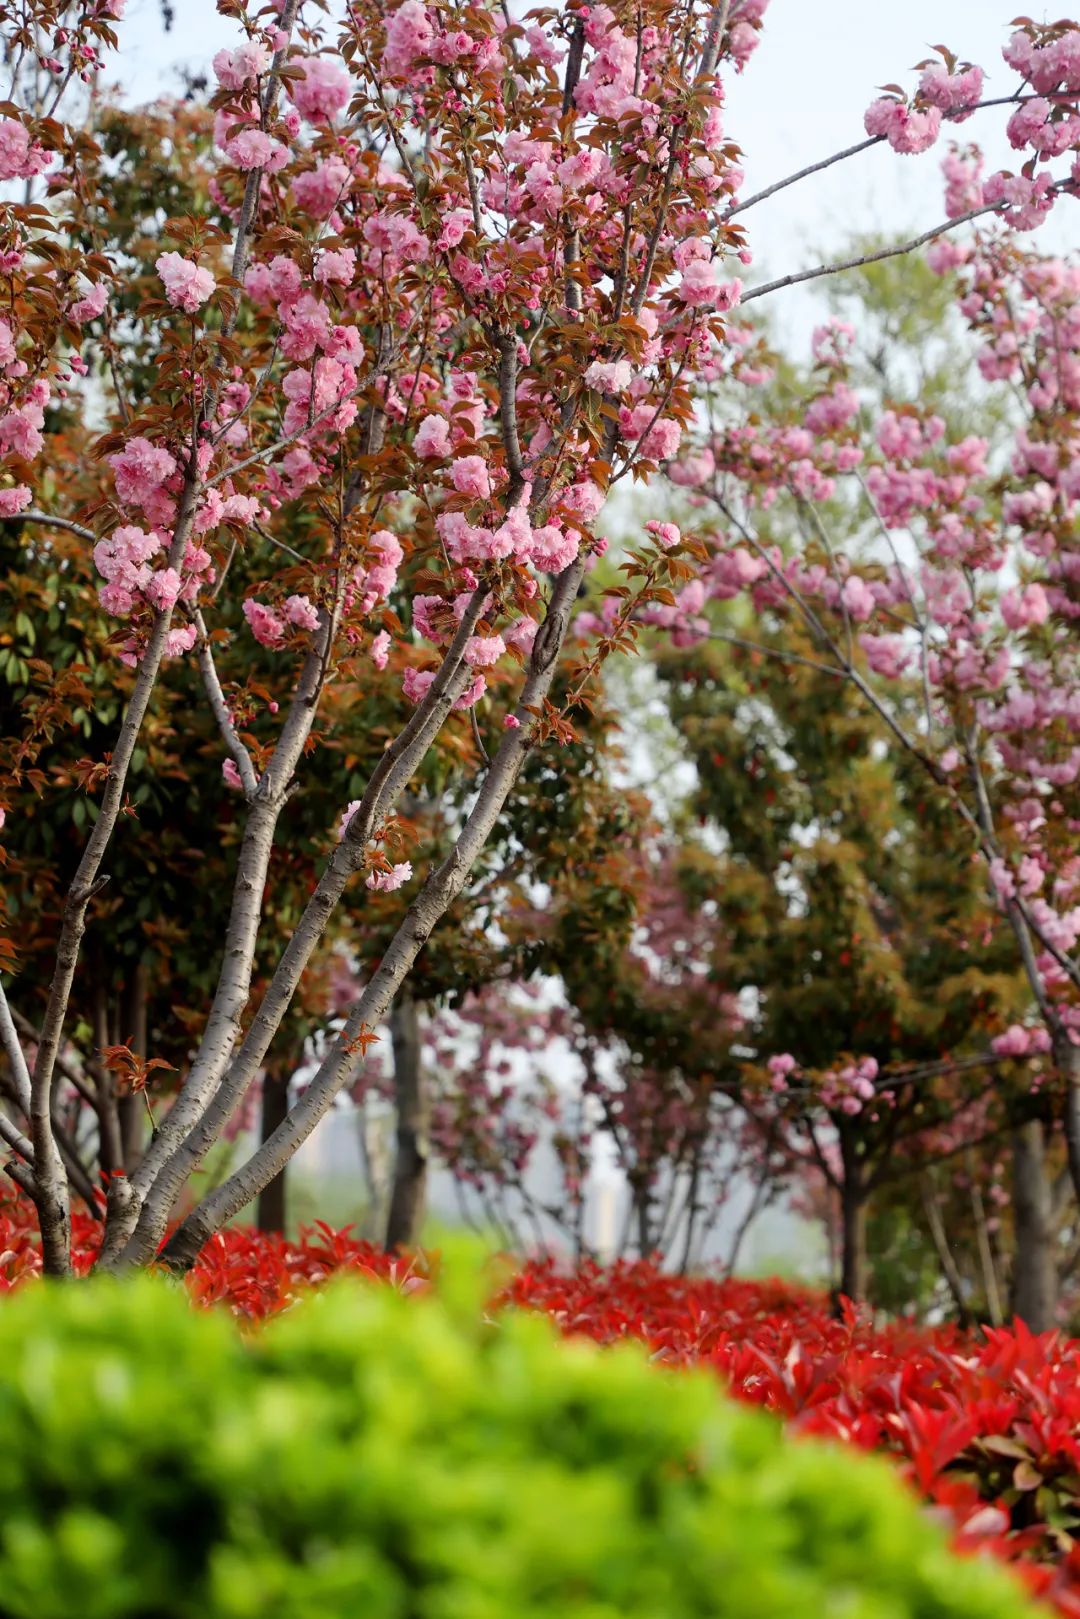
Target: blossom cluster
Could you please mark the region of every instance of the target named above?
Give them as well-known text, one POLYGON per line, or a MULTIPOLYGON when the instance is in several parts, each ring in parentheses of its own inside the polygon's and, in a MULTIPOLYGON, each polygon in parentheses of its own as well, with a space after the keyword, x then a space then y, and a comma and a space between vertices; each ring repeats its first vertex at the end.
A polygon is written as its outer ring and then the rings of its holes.
MULTIPOLYGON (((233 289, 218 227, 181 235, 154 260, 158 297, 148 305, 176 345, 176 377, 203 412, 195 451, 155 422, 110 456, 119 521, 96 545, 103 607, 131 625, 120 655, 138 664, 157 615, 181 618, 164 642, 170 656, 195 646, 194 615, 218 581, 220 553, 331 481, 344 436, 372 430, 368 369, 376 367, 378 441, 406 473, 381 499, 380 526, 353 532, 337 624, 351 646, 366 646, 376 675, 395 663, 405 700, 422 705, 435 677, 422 643, 443 653, 481 577, 497 584, 464 660, 473 673, 454 706, 471 708, 530 650, 549 581, 604 549, 593 529, 605 500, 599 436, 587 423, 590 390, 616 402, 615 448, 624 465, 667 461, 680 449, 684 370, 739 302, 741 284, 726 266, 727 245, 709 227, 709 208, 735 197, 741 176, 725 143, 721 77, 710 78, 702 115, 691 127, 670 112, 672 35, 662 24, 634 32, 613 8, 596 4, 584 19, 584 58, 572 89, 573 126, 555 119, 549 89, 567 65, 559 30, 546 24, 494 27, 484 6, 463 6, 451 21, 409 0, 389 12, 374 4, 350 14, 341 41, 349 53, 308 52, 271 20, 214 56, 213 148, 202 177, 220 218, 237 221, 250 176, 260 176, 259 221, 233 289), (545 371, 555 332, 485 356, 475 343, 433 364, 423 331, 439 342, 468 322, 481 331, 502 330, 514 309, 541 322, 564 289, 562 257, 549 227, 557 219, 598 265, 635 264, 652 225, 639 205, 642 165, 660 174, 674 140, 685 143, 681 182, 653 249, 649 284, 621 286, 617 302, 633 313, 626 345, 582 355, 570 435, 559 427, 563 404, 545 371), (440 182, 435 209, 422 199, 396 138, 373 164, 367 131, 385 120, 385 86, 397 96, 401 128, 425 133, 440 182), (488 141, 466 140, 493 69, 517 74, 515 118, 488 141), (415 596, 403 630, 384 616, 409 567, 435 559, 444 582, 415 596), (253 337, 239 363, 222 369, 216 344, 238 296, 253 337), (504 373, 511 375, 517 447, 507 447, 504 373), (393 361, 375 351, 390 308, 393 361), (287 58, 290 76, 275 84, 276 68, 287 58)), ((278 584, 273 566, 240 604, 247 631, 263 650, 288 652, 319 630, 317 560, 308 579, 278 584)), ((722 55, 741 72, 757 43, 767 0, 739 0, 730 13, 722 55)), ((78 279, 68 318, 94 327, 109 320, 111 290, 97 269, 78 279)), ((11 121, 7 162, 12 174, 38 172, 45 160, 21 122, 11 121)), ((580 313, 595 322, 611 298, 595 274, 580 313)))
MULTIPOLYGON (((1077 1043, 1080 1023, 1068 958, 1080 939, 1080 868, 1072 848, 1078 823, 1072 797, 1080 772, 1080 698, 1075 651, 1080 568, 1075 534, 1080 490, 1075 474, 1080 400, 1080 268, 1069 260, 1022 251, 1001 232, 966 242, 935 243, 929 259, 937 273, 954 278, 957 305, 974 338, 976 364, 989 385, 1013 389, 1024 402, 1003 479, 988 437, 951 434, 941 416, 915 402, 883 409, 870 422, 850 371, 851 333, 830 322, 814 334, 815 387, 795 418, 759 410, 695 440, 670 471, 692 508, 706 512, 721 478, 727 483, 726 520, 708 534, 708 557, 673 601, 642 614, 684 646, 711 634, 711 604, 747 598, 760 624, 791 616, 811 626, 831 625, 837 668, 889 684, 918 679, 924 698, 917 745, 975 826, 981 814, 979 792, 990 791, 996 828, 983 842, 989 888, 1005 915, 1018 913, 1032 931, 1037 995, 1050 1002, 1050 1026, 1077 1043), (786 499, 813 514, 825 541, 787 548, 754 531, 786 499), (827 544, 839 509, 847 528, 842 545, 827 544), (741 491, 744 517, 731 520, 732 487, 741 491)), ((1019 1055, 1020 1025, 999 1053, 1019 1055)))

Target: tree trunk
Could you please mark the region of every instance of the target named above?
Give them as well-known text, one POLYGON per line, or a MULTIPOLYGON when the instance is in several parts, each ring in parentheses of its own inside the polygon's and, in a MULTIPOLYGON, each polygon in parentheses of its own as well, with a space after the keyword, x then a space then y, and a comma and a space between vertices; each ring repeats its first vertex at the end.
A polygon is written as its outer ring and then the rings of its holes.
POLYGON ((1058 1071, 1064 1081, 1065 1090, 1064 1107, 1064 1121, 1069 1171, 1076 1200, 1080 1205, 1080 1047, 1073 1044, 1064 1030, 1055 1037, 1053 1053, 1058 1071))
POLYGON ((425 1208, 428 1153, 427 1133, 428 1101, 422 1066, 419 1012, 415 1000, 402 989, 391 1011, 390 1019, 394 1065, 395 1102, 397 1113, 396 1138, 397 1147, 385 1242, 388 1252, 418 1242, 425 1208))
POLYGON ((652 1251, 652 1245, 649 1212, 649 1196, 646 1188, 641 1188, 638 1194, 637 1203, 638 1243, 640 1257, 644 1259, 648 1258, 652 1251))
POLYGON ((840 1191, 841 1234, 841 1271, 839 1293, 857 1303, 864 1302, 867 1292, 867 1255, 866 1246, 867 1198, 859 1155, 850 1129, 842 1125, 839 1131, 843 1181, 840 1191))
POLYGON ((866 1240, 867 1208, 859 1187, 844 1185, 841 1198, 842 1234, 842 1251, 840 1293, 855 1302, 863 1302, 866 1296, 867 1284, 867 1263, 866 1240))
POLYGON ((378 1119, 373 1123, 369 1106, 366 1099, 359 1103, 356 1114, 358 1144, 367 1198, 361 1233, 366 1240, 378 1242, 388 1215, 388 1199, 390 1184, 390 1158, 389 1143, 378 1119))
MULTIPOLYGON (((260 1143, 264 1143, 285 1120, 288 1112, 289 1075, 286 1067, 279 1071, 268 1070, 264 1072, 261 1097, 260 1132, 260 1143)), ((263 1232, 283 1233, 286 1226, 286 1207, 287 1203, 286 1170, 282 1169, 261 1191, 258 1198, 256 1220, 257 1229, 263 1232)))
MULTIPOLYGON (((131 1050, 143 1061, 148 1057, 148 1038, 149 984, 145 962, 139 961, 134 970, 118 1040, 130 1043, 131 1050)), ((117 1108, 124 1170, 130 1176, 141 1160, 146 1144, 148 1116, 144 1097, 129 1093, 118 1100, 117 1108)))
POLYGON ((1054 1325, 1057 1299, 1057 1281, 1053 1243, 1053 1216, 1051 1186, 1046 1172, 1044 1127, 1040 1120, 1033 1118, 1013 1131, 1014 1216, 1015 1256, 1012 1284, 1012 1309, 1035 1332, 1045 1331, 1054 1325))
MULTIPOLYGON (((123 1149, 118 1100, 116 1096, 114 1078, 97 1055, 92 1062, 92 1075, 95 1089, 99 1136, 98 1155, 100 1170, 107 1180, 124 1168, 123 1149)), ((94 1044, 98 1054, 111 1043, 108 1015, 107 993, 103 979, 98 971, 95 981, 93 1014, 94 1044)))
POLYGON ((996 1265, 973 1153, 969 1147, 965 1156, 978 1253, 982 1275, 990 1324, 996 1327, 1002 1325, 1004 1320, 996 1265))
POLYGON ((919 1177, 920 1192, 930 1234, 943 1274, 956 1308, 958 1321, 961 1326, 966 1326, 969 1319, 969 1309, 965 1294, 964 1282, 949 1243, 936 1188, 930 1175, 925 1173, 919 1177))
POLYGON ((679 1275, 685 1275, 690 1268, 699 1211, 698 1197, 701 1166, 701 1147, 694 1152, 687 1202, 686 1217, 686 1232, 679 1265, 679 1275))

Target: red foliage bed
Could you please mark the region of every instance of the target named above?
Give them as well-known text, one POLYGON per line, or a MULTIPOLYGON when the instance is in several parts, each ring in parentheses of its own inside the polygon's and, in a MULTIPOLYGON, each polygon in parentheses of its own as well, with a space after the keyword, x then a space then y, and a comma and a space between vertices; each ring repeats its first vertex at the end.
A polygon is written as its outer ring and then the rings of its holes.
MULTIPOLYGON (((535 1261, 517 1270, 499 1300, 548 1313, 565 1333, 584 1334, 604 1344, 627 1336, 644 1341, 659 1362, 714 1367, 737 1397, 777 1412, 795 1432, 824 1435, 892 1455, 914 1485, 952 1525, 959 1544, 1018 1562, 1035 1591, 1072 1619, 1080 1619, 1080 1341, 1055 1334, 1034 1336, 1020 1323, 976 1336, 897 1323, 881 1329, 852 1307, 837 1321, 823 1296, 786 1284, 668 1277, 640 1262, 602 1270, 587 1264, 571 1275, 535 1261)), ((249 1319, 261 1319, 289 1305, 305 1288, 346 1267, 408 1290, 427 1285, 424 1263, 393 1258, 345 1233, 318 1225, 296 1243, 232 1228, 208 1244, 187 1282, 193 1299, 204 1305, 224 1304, 249 1319)), ((0 1207, 0 1292, 41 1268, 31 1220, 21 1204, 0 1207)), ((74 1232, 80 1270, 90 1267, 95 1244, 95 1224, 83 1218, 74 1232)))

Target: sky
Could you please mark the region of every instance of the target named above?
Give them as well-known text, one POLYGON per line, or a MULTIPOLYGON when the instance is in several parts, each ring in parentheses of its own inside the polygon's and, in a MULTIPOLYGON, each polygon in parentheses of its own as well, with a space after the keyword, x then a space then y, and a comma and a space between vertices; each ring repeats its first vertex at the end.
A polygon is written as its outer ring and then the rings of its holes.
MULTIPOLYGON (((903 5, 874 4, 871 0, 771 0, 761 43, 744 74, 732 81, 728 95, 727 133, 743 148, 747 195, 864 137, 863 112, 883 83, 915 86, 914 67, 940 45, 985 68, 987 97, 1011 93, 1016 79, 1000 56, 1018 8, 1009 0, 905 0, 903 5)), ((868 232, 917 234, 944 220, 940 166, 943 145, 922 156, 899 156, 882 145, 800 183, 743 215, 755 256, 753 279, 768 280, 834 256, 855 235, 868 232)), ((980 143, 992 168, 1016 168, 1005 134, 1004 108, 984 110, 957 128, 957 139, 980 143)), ((1065 202, 1038 235, 1040 245, 1057 252, 1077 244, 1080 234, 1076 202, 1065 202)), ((804 298, 787 289, 775 297, 801 310, 804 298)), ((1040 20, 1043 12, 1029 6, 1027 13, 1040 20)))

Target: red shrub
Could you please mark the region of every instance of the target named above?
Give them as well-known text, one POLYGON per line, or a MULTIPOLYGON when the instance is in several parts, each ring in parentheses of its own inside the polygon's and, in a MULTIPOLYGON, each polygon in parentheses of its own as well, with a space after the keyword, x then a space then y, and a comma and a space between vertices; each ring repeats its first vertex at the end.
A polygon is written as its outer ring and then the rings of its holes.
MULTIPOLYGON (((420 1284, 426 1272, 421 1261, 390 1256, 379 1248, 318 1222, 296 1243, 246 1227, 229 1227, 208 1242, 186 1282, 193 1300, 202 1305, 227 1304, 236 1316, 258 1320, 288 1307, 306 1288, 324 1281, 330 1274, 348 1267, 374 1279, 390 1282, 406 1291, 420 1284)), ((28 1276, 41 1274, 41 1259, 33 1211, 21 1199, 0 1202, 0 1294, 9 1290, 28 1276)), ((96 1258, 101 1232, 100 1224, 85 1214, 72 1211, 72 1245, 76 1274, 86 1275, 96 1258)))
POLYGON ((899 1321, 881 1330, 849 1304, 840 1320, 831 1317, 824 1296, 780 1283, 723 1282, 671 1277, 638 1263, 603 1270, 588 1264, 569 1276, 547 1265, 530 1264, 515 1276, 506 1292, 510 1301, 549 1313, 563 1330, 607 1342, 626 1336, 642 1339, 665 1363, 714 1366, 737 1397, 778 1412, 795 1432, 820 1434, 895 1455, 913 1484, 947 1516, 963 1545, 984 1547, 1008 1559, 1023 1559, 1033 1587, 1070 1616, 1080 1616, 1080 1511, 1080 1342, 1052 1333, 1032 1335, 1022 1323, 975 1338, 950 1327, 930 1332, 899 1321))

